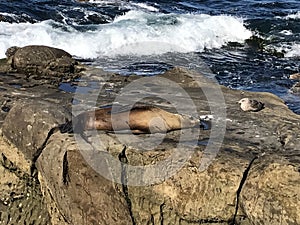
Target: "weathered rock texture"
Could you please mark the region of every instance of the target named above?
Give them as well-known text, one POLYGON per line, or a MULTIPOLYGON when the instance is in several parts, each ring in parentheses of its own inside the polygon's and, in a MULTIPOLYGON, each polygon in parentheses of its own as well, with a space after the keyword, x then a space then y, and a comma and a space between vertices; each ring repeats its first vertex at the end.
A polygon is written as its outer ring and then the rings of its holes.
MULTIPOLYGON (((3 209, 3 224, 10 224, 10 221, 27 221, 23 223, 42 224, 131 224, 131 220, 124 196, 120 188, 110 181, 105 179, 91 169, 85 161, 77 148, 75 140, 67 134, 62 135, 55 128, 60 124, 65 122, 63 116, 64 109, 52 103, 47 101, 35 103, 31 100, 21 102, 17 102, 15 106, 11 109, 3 124, 2 128, 5 138, 16 145, 18 149, 13 148, 7 151, 15 151, 10 157, 3 155, 3 163, 4 167, 3 174, 5 178, 1 187, 5 188, 1 195, 4 205, 8 205, 9 207, 3 209), (10 198, 14 199, 15 194, 20 199, 16 209, 27 203, 29 193, 22 190, 32 189, 30 193, 34 191, 39 193, 39 199, 28 199, 34 202, 29 204, 43 204, 43 208, 34 208, 29 215, 34 214, 30 218, 23 215, 31 211, 10 211, 10 198), (21 174, 21 168, 14 172, 19 176, 13 179, 13 174, 9 176, 5 174, 14 171, 17 164, 24 165, 26 161, 27 168, 22 169, 26 171, 26 176, 21 174), (23 181, 25 187, 21 186, 21 191, 16 192, 15 189, 23 181), (8 158, 15 159, 11 163, 8 158), (24 162, 20 163, 19 156, 24 162), (6 216, 10 212, 12 215, 6 216), (38 171, 38 177, 35 176, 38 171), (18 192, 21 192, 20 197, 18 192)), ((25 210, 32 210, 29 207, 25 210)))
POLYGON ((298 82, 293 85, 291 89, 292 92, 296 93, 300 93, 300 81, 299 83, 300 77, 300 73, 293 73, 295 74, 291 74, 289 78, 292 80, 298 80, 298 82))
POLYGON ((7 116, 2 128, 3 129, 3 133, 7 139, 15 144, 15 146, 21 149, 26 158, 32 161, 35 161, 41 152, 40 152, 48 135, 51 130, 61 124, 65 123, 67 118, 67 113, 58 105, 46 103, 41 100, 39 104, 33 103, 29 101, 24 101, 17 103, 17 107, 12 108, 7 116))
MULTIPOLYGON (((89 224, 93 225, 100 224, 118 224, 122 225, 131 224, 131 220, 122 191, 112 182, 104 178, 95 172, 85 161, 77 147, 74 139, 66 134, 53 134, 49 140, 49 143, 42 153, 38 161, 37 167, 41 177, 44 180, 43 189, 48 192, 48 198, 53 198, 65 219, 68 224, 89 224)), ((102 171, 108 173, 111 171, 102 171)))
POLYGON ((252 222, 252 224, 299 224, 299 179, 300 181, 299 166, 298 168, 290 164, 287 160, 270 156, 260 160, 254 164, 248 177, 243 191, 241 194, 241 205, 243 209, 252 222), (270 218, 270 211, 272 216, 270 218))
MULTIPOLYGON (((6 216, 10 211, 12 220, 17 221, 18 217, 27 215, 28 211, 11 211, 6 201, 11 201, 13 193, 25 192, 29 188, 37 196, 31 204, 38 207, 30 206, 36 221, 31 224, 161 224, 165 225, 204 224, 300 224, 300 117, 289 110, 282 100, 272 94, 243 92, 221 87, 226 103, 227 116, 225 121, 227 124, 224 139, 218 154, 206 170, 199 171, 199 162, 205 155, 205 149, 211 134, 210 130, 201 131, 195 140, 184 140, 188 143, 198 143, 191 155, 179 170, 167 179, 145 186, 131 186, 129 165, 136 166, 154 165, 180 150, 191 150, 185 146, 177 147, 181 131, 168 132, 162 143, 152 150, 141 151, 142 147, 148 145, 146 135, 139 135, 142 141, 134 141, 130 135, 99 132, 99 136, 95 137, 88 133, 82 135, 61 133, 56 127, 68 118, 64 105, 68 107, 66 99, 72 100, 69 94, 60 93, 60 97, 65 99, 57 102, 56 95, 43 96, 43 101, 38 97, 30 97, 26 94, 22 102, 11 92, 11 110, 3 116, 4 120, 2 130, 4 137, 0 139, 10 150, 2 151, 2 173, 6 177, 0 186, 3 191, 0 195, 1 203, 0 211, 2 224, 10 224, 6 216), (265 109, 259 112, 243 112, 236 102, 243 97, 255 98, 265 103, 265 109), (118 136, 125 140, 129 140, 126 149, 118 136), (18 149, 4 143, 3 138, 14 144, 18 149), (116 161, 108 160, 106 155, 112 155, 116 161), (95 145, 97 139, 101 139, 101 145, 95 145), (8 185, 8 179, 13 181, 8 185)), ((192 72, 176 68, 159 77, 169 79, 180 84, 194 102, 199 114, 210 114, 210 106, 213 102, 208 103, 203 91, 211 88, 215 85, 203 77, 200 83, 195 82, 190 76, 192 72)), ((115 75, 105 81, 113 89, 108 92, 102 87, 96 106, 110 103, 120 91, 122 87, 139 78, 134 76, 127 78, 115 75)), ((170 104, 155 98, 148 97, 145 102, 173 111, 170 104)), ((154 173, 146 174, 141 173, 134 178, 138 182, 145 182, 151 178, 159 178, 161 174, 154 173)), ((154 91, 150 88, 158 89, 156 85, 147 83, 138 90, 142 93, 154 91)), ((166 169, 180 163, 179 159, 166 165, 166 169)), ((26 198, 19 198, 17 203, 28 204, 26 198)), ((123 96, 140 95, 136 92, 127 93, 123 96)), ((78 101, 83 94, 74 96, 74 100, 78 101)), ((178 96, 184 103, 187 99, 183 96, 178 96)), ((31 88, 27 88, 23 93, 30 93, 31 88)), ((99 75, 106 76, 102 71, 98 71, 99 75)), ((97 69, 92 73, 97 76, 97 69)), ((85 79, 93 79, 92 75, 85 79)))
POLYGON ((63 50, 56 48, 46 46, 38 45, 31 45, 20 48, 15 46, 9 48, 6 52, 7 59, 1 59, 0 64, 0 73, 22 73, 26 79, 35 80, 49 80, 53 83, 57 83, 63 81, 69 81, 79 77, 81 71, 85 68, 77 62, 71 55, 63 50))
POLYGON ((22 154, 19 150, 5 142, 1 136, 0 141, 1 156, 0 154, 0 172, 1 176, 0 183, 0 224, 36 224, 45 225, 52 224, 50 215, 47 209, 47 205, 45 204, 38 180, 32 177, 30 173, 30 165, 24 158, 22 154))
POLYGON ((293 93, 300 93, 300 82, 295 83, 292 87, 291 90, 293 93))

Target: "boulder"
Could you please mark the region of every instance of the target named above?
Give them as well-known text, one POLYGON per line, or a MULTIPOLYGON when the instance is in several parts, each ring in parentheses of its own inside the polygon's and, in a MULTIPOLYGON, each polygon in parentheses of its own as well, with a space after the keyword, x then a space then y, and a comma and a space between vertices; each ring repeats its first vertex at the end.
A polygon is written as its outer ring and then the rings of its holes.
POLYGON ((6 22, 6 20, 5 16, 1 15, 0 16, 0 22, 6 22))
POLYGON ((294 93, 300 93, 300 82, 298 82, 294 84, 290 90, 294 93))
POLYGON ((47 209, 47 205, 44 200, 44 196, 42 194, 38 180, 30 176, 30 165, 19 150, 5 142, 2 136, 0 138, 0 147, 1 151, 0 156, 0 177, 1 175, 0 184, 0 224, 24 224, 47 225, 52 225, 50 215, 47 209))
POLYGON ((56 127, 60 124, 64 124, 66 121, 67 115, 64 108, 58 105, 48 102, 40 100, 38 104, 33 101, 28 101, 25 100, 17 102, 5 118, 2 128, 2 131, 6 138, 11 142, 18 148, 21 149, 26 158, 32 161, 35 161, 44 145, 47 138, 50 132, 56 127))
MULTIPOLYGON (((106 179, 92 169, 87 163, 78 149, 76 141, 67 134, 61 134, 58 132, 51 136, 49 143, 43 151, 37 162, 37 168, 39 172, 42 183, 42 188, 44 195, 48 202, 54 201, 63 217, 68 224, 96 225, 100 224, 107 225, 113 224, 124 225, 132 224, 131 218, 129 212, 123 192, 121 187, 106 179)), ((102 171, 107 174, 111 173, 106 165, 102 171)), ((89 151, 89 145, 84 151, 89 151)))
POLYGON ((16 72, 25 74, 27 77, 27 79, 42 79, 51 77, 52 79, 61 81, 64 80, 73 80, 79 77, 82 70, 84 70, 84 66, 80 65, 70 54, 63 50, 57 48, 39 45, 28 45, 30 46, 20 47, 13 46, 7 49, 6 54, 7 59, 2 59, 0 66, 0 72, 5 73, 9 73, 16 72))
POLYGON ((30 179, 34 179, 36 174, 32 169, 37 168, 39 185, 33 188, 43 194, 46 204, 47 212, 50 216, 47 221, 57 225, 65 223, 68 224, 118 224, 123 225, 132 224, 131 219, 121 187, 116 186, 113 182, 102 177, 98 174, 87 164, 76 146, 76 141, 67 134, 61 134, 57 128, 58 124, 64 124, 68 116, 63 108, 48 102, 43 101, 39 102, 28 101, 16 103, 7 116, 2 127, 3 136, 7 139, 21 150, 21 154, 29 163, 28 175, 30 179))
MULTIPOLYGON (((72 58, 72 56, 68 53, 63 50, 46 46, 35 45, 31 45, 20 48, 14 46, 10 48, 6 51, 6 56, 11 59, 12 67, 22 72, 35 72, 45 67, 49 66, 50 63, 52 63, 61 58, 72 58)), ((64 72, 70 72, 71 68, 69 70, 64 72)), ((73 59, 73 64, 75 61, 73 59)), ((69 65, 72 66, 72 64, 69 65)))
MULTIPOLYGON (((300 93, 300 82, 297 82, 291 87, 293 88, 289 89, 294 93, 300 93)), ((293 73, 295 74, 291 74, 289 78, 292 80, 297 80, 299 81, 300 79, 300 73, 293 73)))
MULTIPOLYGON (((130 199, 132 215, 136 224, 208 224, 217 223, 226 224, 234 222, 240 224, 279 224, 299 224, 300 188, 299 172, 300 162, 300 150, 299 135, 300 116, 291 112, 281 99, 270 93, 258 93, 232 90, 228 88, 221 87, 226 103, 226 131, 222 145, 216 157, 205 171, 198 170, 200 161, 205 155, 205 142, 210 136, 210 132, 202 131, 198 140, 200 144, 188 162, 170 178, 156 184, 141 186, 133 186, 128 184, 128 198, 130 199), (255 98, 265 103, 265 109, 259 112, 243 112, 237 103, 243 97, 255 98)), ((165 138, 168 142, 164 142, 152 151, 141 151, 142 147, 146 145, 146 140, 137 145, 130 143, 136 147, 126 148, 126 159, 129 165, 136 165, 145 166, 154 165, 167 158, 175 151, 181 150, 178 146, 174 147, 174 143, 178 143, 178 132, 171 132, 165 138)), ((197 111, 204 114, 209 114, 208 102, 203 90, 217 84, 210 83, 203 77, 200 87, 191 79, 191 72, 176 68, 161 76, 180 83, 196 103, 197 111)), ((120 148, 115 149, 111 141, 106 148, 112 155, 120 155, 120 148)), ((160 174, 142 174, 140 179, 145 182, 151 177, 156 177, 160 174)), ((111 139, 118 140, 118 136, 110 135, 111 139)), ((105 140, 105 134, 101 134, 101 141, 105 140)), ((132 139, 123 135, 123 139, 132 139)))

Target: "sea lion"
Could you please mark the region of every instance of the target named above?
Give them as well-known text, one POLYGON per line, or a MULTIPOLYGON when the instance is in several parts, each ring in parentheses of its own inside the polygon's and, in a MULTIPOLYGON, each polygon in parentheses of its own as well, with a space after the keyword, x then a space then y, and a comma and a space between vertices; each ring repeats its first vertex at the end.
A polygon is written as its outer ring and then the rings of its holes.
POLYGON ((151 106, 138 106, 126 111, 116 112, 112 112, 112 108, 103 108, 92 111, 83 112, 74 118, 73 121, 74 132, 80 132, 94 129, 99 130, 114 131, 131 130, 131 132, 135 134, 146 133, 161 133, 187 128, 195 127, 200 125, 200 120, 190 116, 171 113, 157 107, 151 106))
POLYGON ((256 100, 247 98, 245 98, 241 99, 238 103, 239 103, 242 110, 244 111, 248 111, 257 112, 263 109, 264 107, 264 103, 261 102, 256 100))

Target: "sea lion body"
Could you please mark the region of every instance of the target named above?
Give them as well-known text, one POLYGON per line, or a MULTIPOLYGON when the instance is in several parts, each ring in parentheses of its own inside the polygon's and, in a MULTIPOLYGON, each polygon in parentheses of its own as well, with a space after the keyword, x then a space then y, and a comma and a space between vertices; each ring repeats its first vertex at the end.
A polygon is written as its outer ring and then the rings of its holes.
POLYGON ((76 131, 93 130, 91 129, 113 131, 130 130, 134 133, 159 133, 168 132, 174 130, 193 127, 199 125, 199 119, 193 118, 189 116, 171 113, 159 108, 150 106, 144 107, 135 107, 130 110, 124 112, 120 112, 112 113, 112 109, 110 108, 99 109, 94 111, 90 111, 79 114, 75 119, 75 133, 76 131))

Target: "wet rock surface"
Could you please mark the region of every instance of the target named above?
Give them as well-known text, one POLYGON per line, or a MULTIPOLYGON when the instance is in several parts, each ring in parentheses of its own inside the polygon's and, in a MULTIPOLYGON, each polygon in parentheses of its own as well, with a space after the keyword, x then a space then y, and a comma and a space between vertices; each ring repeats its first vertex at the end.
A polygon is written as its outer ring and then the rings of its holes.
POLYGON ((291 74, 289 78, 292 80, 294 80, 299 81, 295 83, 290 90, 294 93, 300 93, 300 81, 299 83, 300 77, 300 73, 293 73, 295 74, 291 74))
POLYGON ((293 93, 300 93, 300 82, 295 83, 292 87, 291 90, 293 93))
MULTIPOLYGON (((174 106, 163 100, 166 94, 159 82, 166 82, 151 77, 140 85, 138 90, 126 91, 126 85, 139 81, 141 77, 135 76, 124 77, 107 73, 99 69, 88 68, 76 84, 79 88, 76 93, 67 93, 57 89, 56 85, 38 83, 37 85, 24 87, 24 83, 19 80, 22 87, 16 87, 8 82, 16 75, 4 73, 1 77, 0 99, 2 103, 1 118, 2 135, 0 139, 2 157, 0 167, 2 179, 0 185, 0 216, 2 224, 11 224, 21 218, 29 224, 191 224, 300 224, 300 133, 300 116, 292 113, 280 98, 268 93, 253 93, 233 90, 217 85, 201 75, 197 82, 191 78, 196 75, 189 71, 177 68, 155 77, 170 80, 176 83, 184 89, 195 105, 196 112, 200 115, 211 114, 210 110, 215 102, 208 102, 206 92, 216 87, 221 88, 226 104, 226 117, 214 124, 218 117, 213 118, 213 126, 226 123, 224 137, 216 156, 211 158, 207 151, 209 138, 214 135, 213 130, 200 130, 196 128, 170 132, 163 136, 163 140, 152 149, 153 143, 146 134, 134 136, 127 133, 118 134, 101 131, 95 136, 92 131, 81 134, 61 133, 57 126, 71 119, 70 113, 76 114, 92 108, 110 104, 118 96, 130 103, 137 99, 132 96, 148 96, 139 103, 153 105, 175 112, 174 106), (258 112, 243 112, 237 103, 243 97, 257 99, 265 104, 265 108, 258 112), (178 157, 156 170, 134 172, 131 166, 157 166, 174 155, 178 157), (29 192, 34 194, 30 201, 22 197, 13 202, 13 197, 29 192), (162 178, 164 171, 179 166, 174 173, 162 178), (207 168, 199 170, 200 161, 205 159, 209 161, 207 168), (19 204, 30 205, 30 210, 17 210, 19 204), (178 145, 182 134, 186 134, 183 145, 178 145), (160 98, 145 93, 161 92, 160 98), (148 185, 134 186, 134 182, 148 185), (26 215, 31 211, 30 220, 26 215)), ((178 102, 175 108, 186 107, 187 96, 175 95, 178 102)), ((172 94, 177 87, 169 86, 172 94)))

